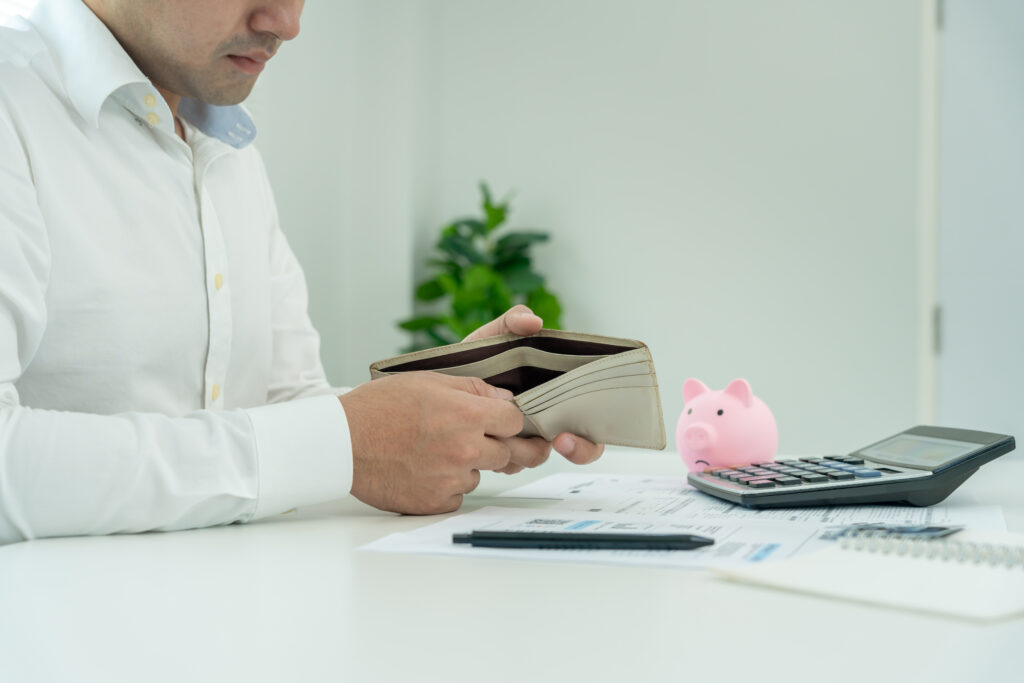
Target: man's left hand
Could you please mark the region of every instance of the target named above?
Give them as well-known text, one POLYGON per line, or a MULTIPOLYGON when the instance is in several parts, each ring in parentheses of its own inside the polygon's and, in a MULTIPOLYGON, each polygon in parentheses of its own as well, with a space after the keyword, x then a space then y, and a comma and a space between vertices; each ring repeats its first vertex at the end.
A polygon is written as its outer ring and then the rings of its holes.
MULTIPOLYGON (((596 444, 579 436, 565 432, 556 436, 552 443, 540 437, 521 438, 517 437, 503 439, 511 449, 512 455, 509 465, 499 471, 510 475, 528 467, 535 467, 546 461, 552 447, 566 459, 576 464, 587 464, 597 460, 603 454, 604 444, 596 444)), ((522 336, 529 336, 541 330, 544 322, 525 305, 517 305, 510 309, 500 317, 484 325, 466 337, 465 341, 471 341, 510 333, 522 336)))

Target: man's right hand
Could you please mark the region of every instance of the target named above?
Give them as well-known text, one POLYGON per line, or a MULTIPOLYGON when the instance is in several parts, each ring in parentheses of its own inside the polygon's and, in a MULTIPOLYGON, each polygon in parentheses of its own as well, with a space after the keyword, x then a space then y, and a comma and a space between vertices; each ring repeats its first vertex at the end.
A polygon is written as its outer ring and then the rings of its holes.
POLYGON ((362 385, 339 397, 347 415, 353 450, 353 477, 352 494, 365 503, 381 509, 410 514, 433 514, 453 511, 461 505, 463 495, 475 489, 480 479, 480 470, 498 470, 508 466, 513 454, 508 440, 523 428, 523 415, 511 401, 512 393, 471 377, 457 377, 427 372, 413 372, 381 378, 362 385))

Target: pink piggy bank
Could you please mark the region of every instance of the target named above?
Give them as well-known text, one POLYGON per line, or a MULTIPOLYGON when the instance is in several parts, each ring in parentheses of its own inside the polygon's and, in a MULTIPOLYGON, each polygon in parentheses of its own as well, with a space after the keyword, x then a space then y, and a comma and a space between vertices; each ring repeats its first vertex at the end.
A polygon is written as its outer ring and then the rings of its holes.
POLYGON ((677 423, 676 442, 678 450, 689 471, 694 472, 710 467, 727 467, 773 461, 776 453, 778 437, 775 419, 766 404, 753 394, 750 384, 745 379, 735 379, 722 391, 712 391, 698 379, 690 378, 683 385, 684 409, 677 423))

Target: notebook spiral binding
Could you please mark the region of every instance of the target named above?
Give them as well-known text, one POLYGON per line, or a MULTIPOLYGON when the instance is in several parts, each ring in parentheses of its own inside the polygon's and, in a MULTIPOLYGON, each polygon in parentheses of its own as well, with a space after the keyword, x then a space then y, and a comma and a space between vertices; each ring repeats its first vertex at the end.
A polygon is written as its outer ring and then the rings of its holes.
POLYGON ((1015 546, 992 543, 868 535, 858 535, 838 540, 841 548, 854 551, 966 564, 984 565, 1014 569, 1024 569, 1024 546, 1015 546))

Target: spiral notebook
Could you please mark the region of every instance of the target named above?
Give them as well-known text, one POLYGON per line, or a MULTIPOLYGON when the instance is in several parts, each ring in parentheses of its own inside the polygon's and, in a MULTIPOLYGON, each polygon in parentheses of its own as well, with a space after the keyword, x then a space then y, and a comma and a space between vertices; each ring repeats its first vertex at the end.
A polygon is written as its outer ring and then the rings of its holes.
POLYGON ((825 550, 779 562, 721 567, 712 570, 730 579, 771 587, 861 602, 978 620, 995 620, 1024 615, 1024 535, 965 532, 947 539, 929 540, 898 538, 845 538, 825 550))

